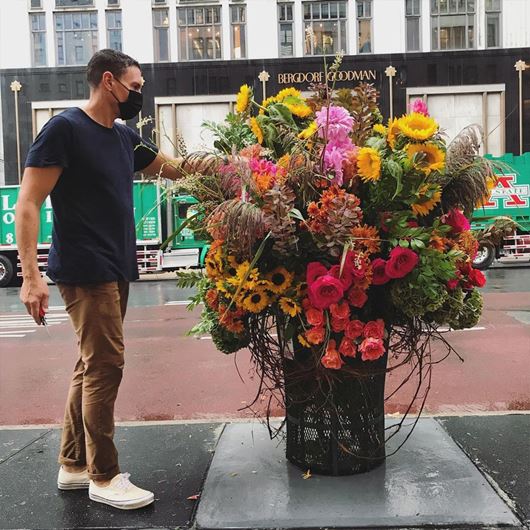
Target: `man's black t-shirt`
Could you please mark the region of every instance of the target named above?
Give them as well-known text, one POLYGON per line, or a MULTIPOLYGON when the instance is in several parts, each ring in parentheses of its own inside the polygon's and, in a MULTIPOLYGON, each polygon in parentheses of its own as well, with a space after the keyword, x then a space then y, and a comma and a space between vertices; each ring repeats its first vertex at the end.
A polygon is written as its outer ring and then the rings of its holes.
POLYGON ((74 284, 106 282, 121 280, 133 281, 138 278, 133 198, 133 176, 135 171, 141 171, 155 159, 157 148, 144 140, 134 131, 127 126, 117 123, 111 128, 104 127, 90 118, 84 111, 78 108, 71 108, 52 118, 45 124, 28 153, 25 167, 40 167, 61 166, 63 171, 51 194, 54 219, 51 247, 48 258, 48 275, 53 281, 74 284))

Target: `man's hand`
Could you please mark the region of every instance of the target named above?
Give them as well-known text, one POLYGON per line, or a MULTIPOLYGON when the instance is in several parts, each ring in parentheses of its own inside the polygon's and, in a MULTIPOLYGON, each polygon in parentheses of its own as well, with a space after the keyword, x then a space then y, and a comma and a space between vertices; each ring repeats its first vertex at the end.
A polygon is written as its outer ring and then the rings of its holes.
POLYGON ((20 298, 22 302, 26 307, 28 313, 32 316, 36 323, 40 325, 42 321, 41 315, 47 313, 49 300, 49 291, 47 283, 39 273, 38 275, 24 278, 20 293, 20 298))

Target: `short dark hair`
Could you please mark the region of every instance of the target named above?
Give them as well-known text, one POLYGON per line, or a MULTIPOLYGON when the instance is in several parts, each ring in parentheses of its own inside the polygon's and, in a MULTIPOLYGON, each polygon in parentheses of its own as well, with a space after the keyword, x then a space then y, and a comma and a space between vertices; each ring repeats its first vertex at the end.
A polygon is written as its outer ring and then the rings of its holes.
POLYGON ((96 87, 100 84, 104 72, 108 71, 112 73, 116 78, 120 78, 129 67, 134 66, 140 68, 139 63, 131 57, 119 51, 111 49, 102 49, 94 54, 87 65, 87 80, 90 86, 96 87))

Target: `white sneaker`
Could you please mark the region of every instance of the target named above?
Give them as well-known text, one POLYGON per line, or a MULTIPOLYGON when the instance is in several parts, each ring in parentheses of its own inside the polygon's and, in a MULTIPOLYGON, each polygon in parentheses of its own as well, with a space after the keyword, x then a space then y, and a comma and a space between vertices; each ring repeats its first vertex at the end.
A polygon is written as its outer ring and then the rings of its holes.
POLYGON ((90 480, 89 491, 89 498, 94 501, 104 503, 119 509, 125 510, 142 508, 154 502, 154 495, 151 491, 144 490, 132 484, 129 480, 130 473, 117 474, 113 479, 108 486, 102 487, 97 485, 94 481, 90 480))
POLYGON ((89 483, 90 481, 87 470, 77 473, 72 473, 67 471, 61 466, 59 470, 58 477, 57 481, 58 489, 63 490, 70 490, 85 489, 89 488, 89 483))

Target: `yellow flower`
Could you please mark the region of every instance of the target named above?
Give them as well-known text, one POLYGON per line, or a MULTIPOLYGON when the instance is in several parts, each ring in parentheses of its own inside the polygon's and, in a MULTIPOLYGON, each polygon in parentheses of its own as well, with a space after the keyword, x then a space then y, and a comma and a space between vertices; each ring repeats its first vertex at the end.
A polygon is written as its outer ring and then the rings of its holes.
POLYGON ((476 208, 481 208, 490 201, 493 189, 497 186, 498 179, 494 174, 493 176, 489 175, 486 180, 486 186, 487 192, 482 198, 478 200, 476 204, 476 208))
POLYGON ((244 299, 243 304, 243 308, 253 313, 259 313, 265 309, 270 303, 270 300, 265 289, 259 288, 249 293, 244 299))
POLYGON ((258 121, 254 116, 250 120, 250 127, 253 133, 256 137, 259 144, 263 144, 264 138, 263 133, 258 121))
POLYGON ((419 113, 411 113, 404 116, 398 120, 398 125, 400 130, 404 135, 413 140, 424 141, 432 137, 438 131, 438 123, 432 118, 419 113))
POLYGON ((318 125, 316 121, 312 121, 309 125, 308 127, 307 127, 298 134, 298 138, 303 139, 308 139, 316 133, 318 129, 318 125))
POLYGON ((428 214, 441 200, 441 188, 437 185, 433 187, 428 185, 429 184, 425 184, 420 187, 418 194, 419 196, 417 202, 411 205, 412 210, 415 215, 424 216, 428 214))
POLYGON ((283 294, 291 285, 294 278, 294 274, 290 272, 284 267, 279 266, 266 275, 266 277, 271 283, 270 290, 277 294, 283 294))
POLYGON ((210 251, 207 255, 205 261, 205 267, 207 275, 210 278, 215 279, 219 278, 222 274, 222 264, 219 253, 216 251, 214 252, 210 251))
POLYGON ((310 107, 304 103, 289 103, 285 102, 284 104, 291 112, 294 115, 301 118, 305 118, 311 115, 312 111, 310 107))
POLYGON ((285 169, 288 169, 290 165, 290 158, 291 158, 289 154, 286 154, 284 155, 278 159, 277 164, 280 168, 281 167, 285 169))
POLYGON ((288 315, 294 317, 301 312, 301 307, 294 300, 285 297, 281 297, 279 303, 280 308, 283 312, 283 313, 288 315))
POLYGON ((384 136, 388 135, 387 134, 387 128, 383 125, 378 123, 373 126, 373 129, 374 133, 384 136))
POLYGON ((297 338, 299 343, 304 347, 308 348, 311 346, 306 340, 302 334, 299 334, 297 338))
POLYGON ((292 87, 288 87, 288 88, 283 89, 275 96, 275 100, 279 102, 281 102, 288 97, 301 98, 301 92, 298 90, 292 87))
POLYGON ((399 124, 399 122, 397 118, 392 119, 394 120, 389 120, 388 124, 387 139, 388 143, 392 149, 394 149, 397 135, 400 131, 399 124))
POLYGON ((264 100, 263 101, 261 106, 264 108, 260 108, 259 112, 260 114, 264 114, 266 108, 270 105, 276 102, 277 102, 276 97, 272 96, 264 100))
POLYGON ((368 147, 364 147, 359 150, 358 159, 357 161, 359 174, 364 181, 378 181, 381 175, 381 160, 378 150, 368 147))
POLYGON ((252 90, 247 84, 240 86, 240 90, 236 98, 236 113, 242 113, 246 111, 249 105, 252 94, 252 90))
POLYGON ((410 144, 405 148, 409 159, 413 159, 415 155, 422 155, 416 158, 417 162, 417 167, 427 175, 429 175, 431 171, 441 171, 445 166, 445 154, 439 147, 432 143, 425 144, 410 144))

